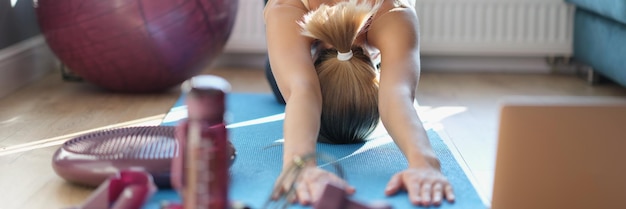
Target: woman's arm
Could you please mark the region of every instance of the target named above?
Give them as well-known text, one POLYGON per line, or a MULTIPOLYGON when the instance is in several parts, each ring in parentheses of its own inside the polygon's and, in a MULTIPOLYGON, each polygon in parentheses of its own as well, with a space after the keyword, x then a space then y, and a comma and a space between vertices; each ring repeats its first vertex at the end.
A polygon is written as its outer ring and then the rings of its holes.
MULTIPOLYGON (((268 2, 265 11, 266 31, 268 46, 268 50, 271 66, 279 88, 286 102, 284 126, 284 142, 283 171, 293 164, 294 158, 317 152, 315 148, 320 126, 322 97, 318 77, 314 67, 311 55, 311 45, 314 40, 301 35, 302 28, 296 22, 302 20, 303 15, 307 12, 301 2, 297 0, 288 1, 282 0, 268 2)), ((326 182, 332 181, 345 186, 349 192, 354 192, 353 188, 349 187, 345 182, 333 174, 318 168, 316 162, 309 162, 303 175, 298 179, 297 198, 301 204, 308 204, 316 199, 326 182)), ((282 185, 284 190, 288 185, 282 185)))
POLYGON ((284 152, 284 167, 291 164, 293 156, 301 156, 315 152, 315 145, 319 129, 321 110, 321 93, 319 83, 310 53, 312 40, 301 35, 301 30, 297 23, 307 11, 291 2, 299 3, 299 1, 278 1, 270 1, 266 7, 265 11, 266 31, 270 63, 279 88, 287 104, 284 125, 284 135, 285 139, 284 152))
POLYGON ((378 18, 372 25, 368 35, 368 42, 381 51, 381 65, 379 95, 379 106, 382 121, 391 136, 406 156, 410 167, 424 166, 428 165, 439 168, 436 157, 432 151, 425 131, 413 105, 415 97, 415 91, 419 80, 420 68, 420 62, 417 17, 406 9, 395 9, 378 18))
POLYGON ((381 53, 381 66, 379 96, 379 109, 382 122, 387 130, 407 159, 409 166, 408 170, 398 174, 391 179, 388 185, 387 194, 392 194, 403 188, 408 191, 410 200, 415 204, 430 205, 431 203, 440 204, 443 195, 449 200, 455 199, 451 187, 446 178, 441 174, 439 161, 433 151, 422 123, 413 105, 420 72, 419 37, 417 16, 413 10, 405 8, 398 8, 379 16, 373 23, 367 34, 368 43, 379 49, 381 53))

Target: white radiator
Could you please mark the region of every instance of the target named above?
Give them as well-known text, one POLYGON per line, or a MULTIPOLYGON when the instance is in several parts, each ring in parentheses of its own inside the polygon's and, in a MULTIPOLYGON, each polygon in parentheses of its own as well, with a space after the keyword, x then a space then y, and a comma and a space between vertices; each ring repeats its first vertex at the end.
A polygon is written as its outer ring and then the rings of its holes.
MULTIPOLYGON (((416 10, 420 19, 420 26, 422 54, 429 55, 460 55, 483 56, 496 55, 519 56, 549 56, 570 55, 572 51, 572 38, 573 16, 574 7, 561 0, 416 0, 416 10)), ((226 47, 226 52, 266 53, 265 33, 262 12, 264 5, 263 0, 239 0, 239 11, 232 35, 226 47)))
POLYGON ((265 4, 263 0, 239 0, 238 8, 238 12, 233 30, 230 38, 225 47, 225 52, 244 53, 266 53, 265 27, 264 23, 263 10, 265 4))
POLYGON ((573 6, 567 4, 561 0, 417 0, 416 8, 420 21, 422 52, 426 54, 445 55, 517 55, 540 56, 570 55, 572 51, 573 6))

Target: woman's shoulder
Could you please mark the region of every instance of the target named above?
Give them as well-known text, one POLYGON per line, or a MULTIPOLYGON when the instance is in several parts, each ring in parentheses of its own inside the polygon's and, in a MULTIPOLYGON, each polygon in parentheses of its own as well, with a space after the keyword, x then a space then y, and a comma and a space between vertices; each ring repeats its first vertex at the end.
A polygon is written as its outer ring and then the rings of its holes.
POLYGON ((284 9, 291 10, 296 10, 302 12, 309 12, 308 8, 306 8, 301 0, 269 0, 266 4, 263 11, 264 18, 267 20, 269 16, 268 15, 279 17, 284 16, 284 11, 287 11, 284 9))
POLYGON ((268 0, 265 7, 266 9, 279 6, 291 6, 296 7, 302 9, 308 10, 308 8, 303 4, 308 0, 268 0))
MULTIPOLYGON (((392 8, 397 7, 400 5, 411 5, 412 1, 414 5, 415 0, 364 0, 366 1, 373 5, 377 3, 382 1, 382 4, 381 9, 387 9, 387 10, 392 8)), ((311 10, 314 10, 323 4, 328 5, 333 5, 340 2, 350 1, 348 0, 294 0, 298 2, 302 2, 305 6, 311 10)))
POLYGON ((385 49, 397 49, 400 43, 403 47, 411 50, 419 45, 418 43, 419 31, 418 19, 414 7, 407 5, 401 5, 386 10, 380 11, 376 14, 374 18, 370 23, 366 36, 367 43, 381 50, 381 53, 385 49))
MULTIPOLYGON (((323 4, 328 5, 333 5, 339 2, 348 1, 350 0, 269 0, 266 5, 265 9, 274 7, 289 6, 298 8, 307 11, 315 10, 316 9, 323 4)), ((379 9, 377 16, 388 12, 391 10, 399 8, 410 8, 414 7, 415 0, 366 0, 373 4, 382 1, 381 7, 379 9)))

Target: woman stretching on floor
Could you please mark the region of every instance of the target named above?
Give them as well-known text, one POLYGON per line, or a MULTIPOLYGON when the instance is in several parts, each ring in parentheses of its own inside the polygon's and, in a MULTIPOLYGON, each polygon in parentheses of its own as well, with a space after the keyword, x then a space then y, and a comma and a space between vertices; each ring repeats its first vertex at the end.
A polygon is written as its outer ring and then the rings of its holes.
MULTIPOLYGON (((392 195, 403 189, 407 191, 411 202, 416 205, 439 205, 443 200, 454 201, 453 189, 445 176, 441 173, 440 163, 431 147, 425 130, 414 108, 415 92, 419 79, 420 67, 418 20, 410 0, 278 0, 270 0, 265 9, 265 16, 269 56, 273 74, 286 104, 284 127, 284 143, 283 172, 299 157, 316 152, 316 142, 339 143, 351 143, 362 142, 373 130, 380 119, 385 127, 408 161, 408 168, 396 174, 390 179, 384 193, 392 195), (379 75, 372 60, 379 54, 381 58, 379 75), (310 54, 315 49, 315 55, 310 54)), ((317 200, 326 182, 332 182, 341 186, 351 195, 356 190, 334 174, 317 167, 316 162, 309 162, 296 182, 296 200, 301 204, 307 205, 317 200)), ((290 185, 282 185, 283 193, 290 185)), ((276 199, 279 194, 272 194, 276 199)))

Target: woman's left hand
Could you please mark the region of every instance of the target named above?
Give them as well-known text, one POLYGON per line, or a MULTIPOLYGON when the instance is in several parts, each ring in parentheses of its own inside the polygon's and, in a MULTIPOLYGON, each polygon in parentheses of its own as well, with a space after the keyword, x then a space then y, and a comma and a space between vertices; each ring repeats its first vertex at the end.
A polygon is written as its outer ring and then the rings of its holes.
POLYGON ((430 206, 431 205, 439 206, 444 198, 449 202, 454 202, 455 198, 452 186, 444 175, 437 169, 430 167, 426 168, 410 168, 394 175, 390 180, 385 190, 386 195, 391 195, 395 194, 402 189, 407 190, 409 199, 414 205, 430 206))
MULTIPOLYGON (((347 194, 351 195, 355 192, 355 188, 348 184, 345 180, 330 172, 313 165, 304 167, 299 176, 294 177, 298 179, 289 179, 283 182, 276 182, 278 183, 282 183, 272 196, 274 200, 278 199, 281 195, 290 190, 291 186, 295 185, 295 195, 288 199, 292 204, 297 202, 303 205, 309 205, 319 200, 327 184, 330 183, 345 190, 347 194)), ((281 176, 290 175, 286 173, 282 173, 281 176)), ((288 178, 292 178, 295 176, 291 176, 288 178)))

